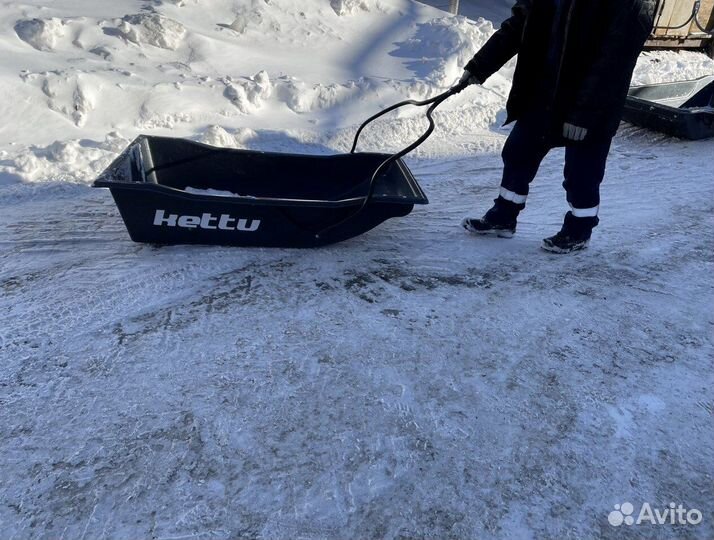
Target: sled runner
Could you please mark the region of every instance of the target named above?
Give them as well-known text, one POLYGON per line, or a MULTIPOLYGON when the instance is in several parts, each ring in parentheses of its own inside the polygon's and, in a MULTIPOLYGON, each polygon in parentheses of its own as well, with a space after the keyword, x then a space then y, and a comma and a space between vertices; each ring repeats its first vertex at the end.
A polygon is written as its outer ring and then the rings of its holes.
POLYGON ((439 104, 466 86, 458 86, 427 101, 405 101, 388 108, 367 120, 359 129, 350 154, 319 156, 276 153, 218 148, 182 139, 140 136, 96 179, 93 186, 109 188, 133 241, 160 244, 209 244, 239 246, 289 247, 315 247, 345 240, 365 233, 388 219, 408 215, 416 204, 429 204, 426 196, 401 158, 428 138, 435 126, 431 114, 439 104), (367 124, 390 111, 407 104, 428 107, 429 128, 416 142, 395 155, 355 152, 359 136, 367 124))
POLYGON ((714 137, 714 75, 694 80, 631 87, 626 104, 623 119, 630 123, 681 138, 694 140, 714 137))

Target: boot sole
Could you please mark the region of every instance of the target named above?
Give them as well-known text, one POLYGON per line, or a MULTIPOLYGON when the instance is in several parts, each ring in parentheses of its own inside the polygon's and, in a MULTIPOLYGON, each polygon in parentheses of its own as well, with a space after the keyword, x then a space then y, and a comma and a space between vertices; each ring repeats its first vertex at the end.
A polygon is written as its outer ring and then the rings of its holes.
POLYGON ((481 236, 490 236, 502 238, 509 239, 513 237, 516 231, 504 230, 498 230, 494 229, 488 230, 483 231, 472 228, 467 222, 462 223, 462 227, 469 233, 481 236))
POLYGON ((541 249, 551 253, 560 254, 566 254, 582 250, 587 249, 590 241, 589 240, 570 249, 563 248, 547 243, 544 240, 541 245, 541 249))

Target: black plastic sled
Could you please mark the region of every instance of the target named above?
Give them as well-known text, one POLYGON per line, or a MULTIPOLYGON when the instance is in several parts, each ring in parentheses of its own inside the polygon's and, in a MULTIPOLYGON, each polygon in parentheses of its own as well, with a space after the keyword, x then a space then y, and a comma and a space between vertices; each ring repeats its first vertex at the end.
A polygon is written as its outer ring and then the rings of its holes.
POLYGON ((673 136, 685 139, 696 140, 714 137, 714 75, 694 80, 638 86, 631 87, 627 99, 622 120, 673 136))
POLYGON ((133 241, 157 244, 199 244, 305 248, 335 243, 363 234, 388 219, 408 215, 416 204, 429 204, 426 196, 401 158, 426 140, 434 129, 433 110, 446 99, 464 89, 466 85, 458 85, 445 93, 425 101, 406 100, 386 109, 370 118, 359 128, 350 154, 321 156, 275 153, 219 148, 182 139, 140 136, 96 179, 93 186, 109 188, 133 241), (421 106, 432 105, 426 112, 430 127, 416 142, 396 154, 356 153, 357 140, 367 124, 390 111, 407 104, 421 106))
POLYGON ((378 177, 368 204, 354 219, 347 219, 360 208, 366 195, 371 174, 389 156, 381 154, 359 154, 328 156, 293 155, 217 148, 181 139, 142 136, 135 140, 125 152, 95 181, 94 186, 110 188, 132 241, 160 244, 211 244, 241 246, 291 247, 311 247, 340 241, 362 234, 390 218, 409 215, 415 204, 427 204, 427 199, 406 165, 400 160, 384 170, 378 177))

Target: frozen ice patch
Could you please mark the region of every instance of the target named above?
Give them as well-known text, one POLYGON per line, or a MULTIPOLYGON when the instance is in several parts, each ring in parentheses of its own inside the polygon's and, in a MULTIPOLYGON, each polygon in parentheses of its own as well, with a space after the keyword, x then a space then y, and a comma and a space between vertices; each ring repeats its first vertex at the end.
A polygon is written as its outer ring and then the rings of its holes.
POLYGON ((663 400, 656 396, 651 394, 642 394, 638 399, 638 403, 639 407, 643 409, 652 414, 658 413, 666 409, 666 404, 663 400))
POLYGON ((610 406, 608 404, 607 409, 610 417, 613 422, 613 426, 615 431, 615 437, 620 438, 631 438, 632 435, 631 430, 633 423, 633 415, 628 409, 620 407, 610 406))

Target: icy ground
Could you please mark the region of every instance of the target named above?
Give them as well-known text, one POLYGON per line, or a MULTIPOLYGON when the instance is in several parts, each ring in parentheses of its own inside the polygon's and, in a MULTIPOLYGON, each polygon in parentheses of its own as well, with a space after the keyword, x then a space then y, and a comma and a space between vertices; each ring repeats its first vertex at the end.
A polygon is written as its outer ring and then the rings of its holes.
POLYGON ((475 241, 456 227, 462 215, 485 209, 498 178, 499 160, 493 154, 410 162, 433 204, 341 245, 315 251, 175 247, 159 249, 130 243, 108 194, 77 186, 39 185, 31 198, 3 198, 1 207, 2 313, 2 525, 6 538, 399 538, 621 538, 622 531, 610 527, 605 518, 616 502, 680 502, 705 512, 705 522, 695 528, 643 527, 633 538, 712 538, 712 245, 714 193, 710 165, 700 158, 712 144, 672 141, 631 130, 617 140, 604 192, 603 223, 589 252, 566 258, 540 254, 536 241, 556 229, 563 209, 557 154, 547 162, 516 239, 475 241))
MULTIPOLYGON (((602 221, 589 251, 565 258, 539 252, 539 239, 557 230, 566 207, 560 183, 562 151, 548 156, 514 240, 473 239, 458 228, 461 217, 485 211, 497 188, 505 129, 499 128, 512 63, 483 88, 469 89, 440 110, 438 134, 408 162, 432 203, 351 241, 316 251, 145 246, 131 243, 108 192, 88 188, 93 176, 137 133, 171 134, 236 147, 307 152, 344 152, 357 121, 403 96, 433 95, 458 78, 460 61, 488 37, 492 24, 458 19, 408 1, 328 1, 303 7, 291 2, 67 1, 0 4, 0 49, 7 60, 0 70, 0 214, 0 538, 86 539, 601 538, 710 539, 714 536, 713 253, 714 223, 713 141, 685 142, 624 125, 615 143, 603 191, 602 221), (701 525, 611 527, 607 514, 624 501, 664 509, 671 502, 702 511, 701 525), (158 13, 172 22, 134 16, 158 13)), ((635 81, 645 82, 714 74, 714 63, 697 54, 656 53, 642 56, 635 81)), ((413 112, 374 126, 364 147, 394 149, 411 141, 422 124, 413 112)))

